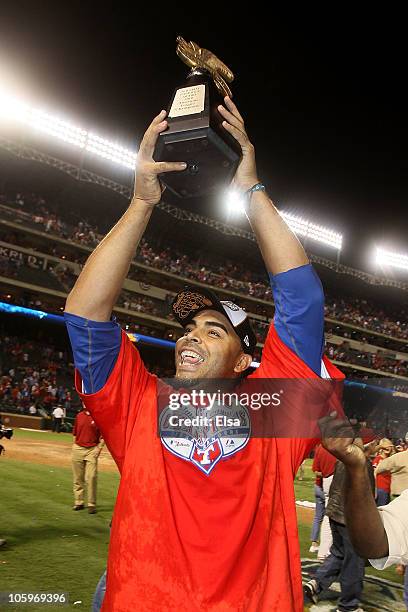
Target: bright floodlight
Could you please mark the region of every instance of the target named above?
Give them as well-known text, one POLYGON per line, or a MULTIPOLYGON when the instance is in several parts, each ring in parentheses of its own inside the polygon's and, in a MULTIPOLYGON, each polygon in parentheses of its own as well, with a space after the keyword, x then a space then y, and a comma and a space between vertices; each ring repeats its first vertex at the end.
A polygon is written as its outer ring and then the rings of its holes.
MULTIPOLYGON (((285 212, 279 212, 294 233, 298 235, 327 245, 340 251, 342 247, 342 235, 329 228, 313 223, 301 217, 285 212)), ((245 214, 245 210, 243 202, 243 197, 242 193, 232 189, 227 191, 226 199, 228 214, 228 218, 245 214)))
POLYGON ((10 96, 4 92, 0 90, 0 121, 10 120, 17 121, 24 121, 28 113, 29 109, 28 105, 27 105, 16 99, 10 96))
POLYGON ((229 189, 227 192, 227 203, 228 217, 236 216, 240 215, 245 214, 245 211, 243 203, 243 197, 241 193, 233 189, 229 189))
POLYGON ((111 142, 92 133, 88 133, 88 140, 86 146, 87 150, 110 160, 121 164, 130 168, 134 168, 136 160, 136 153, 117 144, 111 142))
POLYGON ((32 108, 0 90, 0 121, 17 122, 25 124, 34 130, 44 132, 58 139, 69 143, 74 146, 84 149, 100 157, 114 162, 131 169, 135 168, 137 153, 121 146, 117 143, 105 139, 71 123, 55 115, 50 114, 40 109, 32 108))
POLYGON ((399 253, 391 252, 381 248, 377 248, 376 255, 376 262, 378 265, 387 266, 408 270, 408 255, 399 253))
POLYGON ((45 132, 59 139, 63 140, 81 148, 85 147, 86 143, 87 131, 75 126, 68 122, 39 109, 31 109, 29 119, 27 122, 32 127, 37 130, 45 132))
POLYGON ((298 235, 314 240, 332 247, 340 251, 342 247, 342 234, 334 231, 328 228, 311 222, 301 217, 290 214, 291 213, 281 212, 282 216, 288 224, 291 229, 298 235))

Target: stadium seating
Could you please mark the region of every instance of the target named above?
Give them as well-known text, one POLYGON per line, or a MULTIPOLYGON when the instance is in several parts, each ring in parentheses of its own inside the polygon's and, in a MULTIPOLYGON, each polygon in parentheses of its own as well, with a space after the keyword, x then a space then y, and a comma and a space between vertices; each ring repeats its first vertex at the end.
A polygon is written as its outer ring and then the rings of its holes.
MULTIPOLYGON (((74 284, 81 266, 100 239, 97 226, 78 217, 72 210, 62 214, 43 195, 19 193, 0 195, 0 270, 2 299, 7 302, 38 307, 61 313, 66 295, 74 284), (16 288, 16 279, 21 286, 16 288)), ((221 260, 216 256, 200 253, 198 260, 192 252, 161 243, 143 240, 139 248, 124 288, 118 300, 115 314, 126 329, 157 337, 177 339, 181 331, 169 314, 169 305, 174 294, 187 282, 210 286, 244 306, 251 317, 258 341, 258 358, 269 322, 273 317, 273 305, 272 294, 264 270, 244 267, 241 261, 221 260)), ((408 325, 405 308, 385 307, 378 303, 355 296, 335 296, 326 290, 325 323, 327 352, 334 361, 344 368, 347 374, 364 378, 374 374, 408 378, 408 325)))

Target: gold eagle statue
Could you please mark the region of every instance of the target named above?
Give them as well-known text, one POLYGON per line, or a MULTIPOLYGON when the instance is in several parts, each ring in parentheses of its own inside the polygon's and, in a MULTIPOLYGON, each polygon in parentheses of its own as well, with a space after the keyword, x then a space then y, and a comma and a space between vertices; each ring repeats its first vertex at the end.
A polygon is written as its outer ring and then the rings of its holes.
POLYGON ((192 41, 188 42, 178 35, 176 52, 179 58, 188 66, 192 68, 201 68, 209 72, 215 83, 219 91, 223 97, 227 96, 232 97, 232 93, 228 85, 234 80, 234 74, 216 55, 192 41))

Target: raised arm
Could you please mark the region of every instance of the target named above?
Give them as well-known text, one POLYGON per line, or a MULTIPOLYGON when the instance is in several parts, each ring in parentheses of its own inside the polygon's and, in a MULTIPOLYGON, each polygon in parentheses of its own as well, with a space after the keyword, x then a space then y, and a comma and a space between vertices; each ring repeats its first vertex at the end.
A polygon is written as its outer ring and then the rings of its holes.
POLYGON ((162 112, 154 119, 144 135, 138 154, 137 159, 134 195, 129 207, 122 217, 91 254, 67 299, 66 311, 75 315, 95 321, 108 321, 122 287, 138 245, 143 235, 155 205, 161 200, 161 189, 158 174, 164 172, 185 170, 186 165, 178 162, 154 162, 152 155, 158 135, 167 128, 166 111, 162 112))
POLYGON ((375 470, 375 475, 385 472, 389 471, 391 472, 395 467, 395 456, 393 455, 382 460, 377 466, 375 470))
MULTIPOLYGON (((247 215, 257 239, 267 270, 274 275, 296 268, 309 263, 308 258, 301 244, 279 213, 265 191, 254 191, 247 206, 247 215)), ((225 106, 219 106, 219 110, 225 120, 223 124, 226 130, 231 133, 241 146, 242 152, 242 158, 233 181, 233 185, 239 192, 245 192, 259 182, 256 165, 254 145, 250 142, 245 129, 244 121, 237 108, 228 96, 225 100, 225 106)))
POLYGON ((387 557, 389 552, 388 538, 379 512, 376 506, 368 471, 366 457, 359 441, 355 440, 351 426, 346 421, 337 420, 335 416, 321 418, 320 425, 323 437, 322 442, 323 446, 345 465, 346 475, 344 490, 344 510, 347 527, 351 542, 357 553, 364 558, 373 559, 387 557))
MULTIPOLYGON (((274 327, 280 338, 291 350, 319 376, 326 376, 321 362, 324 343, 324 297, 321 283, 296 235, 292 232, 264 190, 253 191, 250 198, 246 197, 246 207, 247 215, 256 236, 270 279, 275 305, 274 327)), ((227 96, 225 106, 219 106, 219 110, 225 120, 223 124, 225 128, 240 144, 242 151, 242 157, 233 181, 233 187, 242 194, 255 185, 260 182, 257 172, 254 147, 247 135, 243 119, 234 103, 227 96)), ((269 351, 264 351, 264 362, 269 351)))

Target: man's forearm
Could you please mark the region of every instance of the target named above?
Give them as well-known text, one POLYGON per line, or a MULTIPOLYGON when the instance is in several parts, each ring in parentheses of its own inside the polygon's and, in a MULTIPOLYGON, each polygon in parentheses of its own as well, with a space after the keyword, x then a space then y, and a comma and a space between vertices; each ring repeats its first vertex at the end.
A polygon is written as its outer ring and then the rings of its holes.
POLYGON ((273 204, 265 192, 261 191, 257 191, 252 194, 248 212, 248 217, 253 230, 255 234, 266 266, 269 272, 275 275, 309 263, 308 258, 299 240, 290 229, 273 204))
POLYGON ((394 464, 393 457, 389 457, 379 462, 375 469, 375 475, 385 472, 391 471, 394 466, 394 464))
POLYGON ((129 270, 130 265, 154 208, 141 200, 134 200, 122 217, 91 254, 67 299, 66 306, 67 312, 98 321, 105 321, 109 320, 114 305, 117 299, 129 270))
POLYGON ((388 555, 388 541, 384 527, 372 493, 371 485, 366 465, 351 468, 346 465, 346 476, 344 492, 344 506, 346 523, 351 542, 356 551, 361 557, 373 559, 387 557, 388 555))

